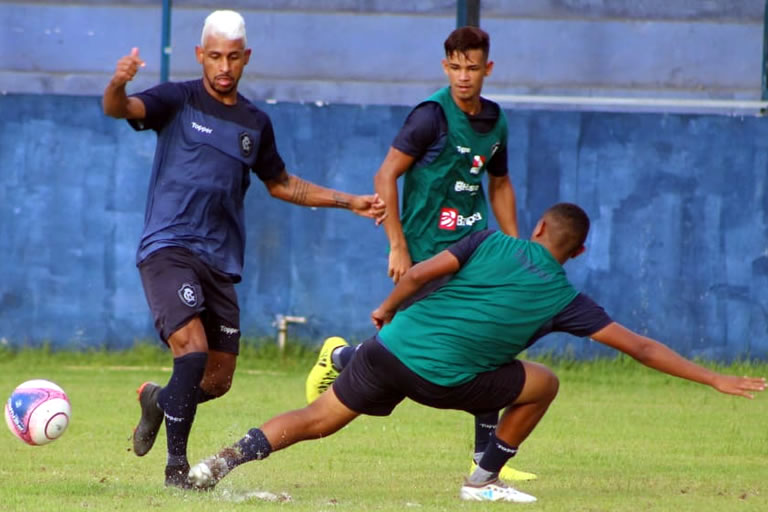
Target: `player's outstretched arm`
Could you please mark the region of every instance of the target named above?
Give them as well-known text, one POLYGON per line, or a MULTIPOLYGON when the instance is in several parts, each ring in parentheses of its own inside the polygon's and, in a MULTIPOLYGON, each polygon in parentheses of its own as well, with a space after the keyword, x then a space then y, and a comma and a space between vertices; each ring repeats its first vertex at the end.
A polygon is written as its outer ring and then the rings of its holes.
POLYGON ((385 324, 389 323, 400 305, 423 287, 426 283, 446 275, 456 273, 460 267, 459 260, 447 249, 429 259, 412 266, 399 281, 390 294, 377 309, 372 312, 371 317, 372 322, 378 330, 385 324))
POLYGON ((400 218, 397 179, 413 165, 415 158, 391 146, 386 156, 374 178, 374 185, 376 193, 380 196, 387 206, 387 216, 383 223, 384 228, 387 235, 390 247, 388 266, 388 275, 396 284, 411 266, 412 262, 406 239, 404 235, 400 218))
POLYGON ((139 49, 134 47, 129 55, 125 56, 118 60, 115 71, 103 94, 102 102, 104 113, 109 116, 121 119, 143 119, 146 114, 143 102, 135 97, 128 97, 125 90, 126 84, 133 79, 140 68, 145 66, 144 62, 139 56, 139 49))
POLYGON ((489 198, 493 212, 501 230, 506 234, 517 238, 519 236, 516 211, 516 198, 515 191, 509 179, 508 175, 500 176, 494 176, 489 174, 489 185, 488 190, 489 198))
POLYGON ((764 391, 766 384, 765 378, 729 376, 717 373, 692 362, 684 358, 660 342, 638 334, 617 323, 613 322, 591 336, 595 340, 628 354, 642 364, 671 375, 711 386, 720 392, 750 398, 754 398, 754 392, 764 391))
POLYGON ((385 203, 376 194, 366 195, 355 195, 320 186, 290 174, 284 170, 280 175, 273 179, 265 182, 270 195, 276 198, 299 205, 315 207, 331 207, 347 209, 361 216, 375 219, 377 226, 383 221, 386 215, 385 203))

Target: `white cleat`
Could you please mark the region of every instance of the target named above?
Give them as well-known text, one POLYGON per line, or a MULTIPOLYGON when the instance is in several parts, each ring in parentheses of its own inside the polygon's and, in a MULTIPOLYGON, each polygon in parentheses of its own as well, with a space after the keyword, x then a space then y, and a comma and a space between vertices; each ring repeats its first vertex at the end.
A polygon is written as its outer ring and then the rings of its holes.
POLYGON ((530 503, 538 501, 535 497, 517 490, 507 485, 499 479, 496 479, 479 485, 475 485, 466 481, 460 490, 460 498, 469 501, 502 501, 520 503, 530 503))
POLYGON ((211 489, 225 476, 230 472, 230 468, 225 458, 217 454, 201 462, 190 468, 188 476, 188 482, 195 488, 204 490, 211 489))

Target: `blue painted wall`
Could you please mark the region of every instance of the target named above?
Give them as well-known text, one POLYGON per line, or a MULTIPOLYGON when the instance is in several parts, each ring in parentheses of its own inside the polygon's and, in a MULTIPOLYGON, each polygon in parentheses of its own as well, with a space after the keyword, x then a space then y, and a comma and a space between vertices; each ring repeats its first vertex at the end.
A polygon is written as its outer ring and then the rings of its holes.
MULTIPOLYGON (((488 94, 551 94, 743 99, 760 99, 764 0, 677 1, 589 0, 484 0, 480 23, 492 36, 491 56, 497 65, 485 89, 488 94)), ((255 52, 241 89, 250 98, 353 104, 411 105, 445 82, 440 63, 443 41, 456 24, 455 0, 404 2, 357 0, 234 0, 226 5, 241 10, 247 22, 250 45, 255 52)), ((75 4, 65 2, 0 0, 0 92, 100 95, 118 59, 137 45, 148 64, 136 79, 135 88, 145 88, 158 82, 160 69, 161 8, 158 0, 82 0, 75 4)), ((193 53, 204 19, 216 2, 173 1, 171 78, 184 79, 200 75, 193 53)))
MULTIPOLYGON (((766 179, 768 164, 768 127, 764 119, 709 116, 528 111, 508 111, 511 177, 517 189, 522 232, 527 234, 544 208, 561 199, 582 204, 594 220, 587 253, 566 266, 573 281, 601 303, 620 323, 665 341, 685 354, 724 360, 739 357, 768 357, 768 251, 766 179)), ((151 133, 134 133, 125 123, 102 116, 99 97, 8 95, 0 98, 0 339, 13 344, 52 342, 58 346, 126 346, 155 336, 134 263, 134 253, 142 225, 144 203, 155 140, 151 133)), ((305 315, 310 319, 307 326, 291 327, 290 332, 311 344, 332 333, 359 339, 372 333, 367 316, 392 287, 386 275, 386 236, 369 222, 343 211, 300 208, 270 198, 257 180, 247 195, 248 245, 244 280, 238 287, 243 309, 243 330, 246 336, 274 335, 275 314, 305 315)), ((407 112, 405 107, 318 106, 280 103, 262 105, 273 119, 279 147, 291 171, 316 182, 357 193, 370 192, 373 175, 407 112)), ((541 342, 538 350, 568 351, 582 358, 605 353, 589 341, 557 335, 541 342)))

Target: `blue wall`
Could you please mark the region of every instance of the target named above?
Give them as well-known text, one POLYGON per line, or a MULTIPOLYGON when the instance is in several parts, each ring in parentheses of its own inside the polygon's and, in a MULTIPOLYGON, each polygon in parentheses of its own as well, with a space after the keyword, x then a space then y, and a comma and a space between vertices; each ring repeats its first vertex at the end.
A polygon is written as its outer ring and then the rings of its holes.
MULTIPOLYGON (((492 36, 491 56, 497 65, 484 90, 488 94, 549 94, 744 99, 760 99, 764 0, 675 1, 595 0, 484 0, 480 23, 492 36)), ((233 0, 226 5, 241 10, 247 22, 250 45, 255 52, 240 90, 250 98, 353 104, 411 105, 445 83, 440 64, 443 40, 456 24, 455 0, 424 0, 417 2, 393 2, 382 0, 233 0)), ((116 60, 138 46, 147 63, 133 84, 134 90, 157 83, 160 71, 161 9, 159 0, 81 0, 76 3, 29 0, 19 1, 0 0, 0 92, 99 95, 113 72, 116 60)), ((175 0, 172 18, 171 78, 184 80, 201 74, 193 52, 205 17, 219 2, 175 0)))
MULTIPOLYGON (((685 354, 717 359, 768 356, 768 255, 766 178, 768 165, 768 127, 764 119, 709 116, 528 111, 507 111, 510 128, 510 169, 518 195, 522 233, 528 233, 541 211, 554 202, 564 199, 582 204, 594 220, 587 253, 566 265, 572 280, 605 306, 619 322, 667 342, 685 354)), ((0 98, 0 338, 15 345, 51 341, 58 346, 126 346, 155 336, 134 263, 134 253, 142 225, 144 202, 155 140, 151 133, 134 133, 125 123, 102 116, 99 97, 8 95, 0 98)), ((386 236, 369 221, 343 211, 301 208, 269 198, 258 180, 247 195, 248 245, 244 280, 238 287, 243 309, 243 331, 246 336, 274 335, 274 314, 307 315, 310 324, 291 328, 290 333, 312 344, 325 335, 338 334, 359 339, 371 333, 368 314, 392 287, 386 275, 386 236)), ((358 193, 370 192, 373 175, 408 110, 403 107, 318 106, 280 103, 261 105, 273 119, 279 148, 291 171, 315 182, 358 193)), ((539 349, 567 351, 583 357, 604 353, 592 342, 561 336, 542 341, 539 349)))

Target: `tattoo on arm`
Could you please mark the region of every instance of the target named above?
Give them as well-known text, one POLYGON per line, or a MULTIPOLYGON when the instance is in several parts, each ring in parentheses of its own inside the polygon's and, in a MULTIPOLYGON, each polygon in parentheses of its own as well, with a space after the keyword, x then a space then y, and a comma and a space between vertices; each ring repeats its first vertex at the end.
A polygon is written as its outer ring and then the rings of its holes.
POLYGON ((342 208, 346 208, 348 209, 350 205, 350 203, 341 193, 335 192, 334 191, 333 196, 334 204, 338 207, 342 208))
POLYGON ((307 182, 297 177, 294 177, 294 185, 292 189, 292 193, 290 201, 297 204, 305 204, 309 193, 310 184, 307 182))

